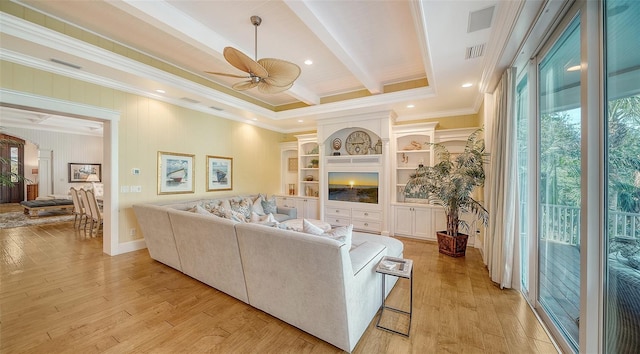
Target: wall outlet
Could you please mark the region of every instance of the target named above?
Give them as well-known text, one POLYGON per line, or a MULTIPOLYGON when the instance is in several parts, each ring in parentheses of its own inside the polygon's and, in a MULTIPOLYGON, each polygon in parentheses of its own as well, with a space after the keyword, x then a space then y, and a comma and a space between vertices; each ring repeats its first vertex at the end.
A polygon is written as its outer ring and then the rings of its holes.
POLYGON ((131 236, 135 236, 136 232, 136 229, 135 228, 131 228, 129 231, 129 235, 131 236))
POLYGON ((129 186, 121 186, 121 193, 129 193, 130 191, 130 190, 129 186))
POLYGON ((142 187, 140 186, 131 186, 131 191, 135 193, 140 193, 142 191, 142 187))

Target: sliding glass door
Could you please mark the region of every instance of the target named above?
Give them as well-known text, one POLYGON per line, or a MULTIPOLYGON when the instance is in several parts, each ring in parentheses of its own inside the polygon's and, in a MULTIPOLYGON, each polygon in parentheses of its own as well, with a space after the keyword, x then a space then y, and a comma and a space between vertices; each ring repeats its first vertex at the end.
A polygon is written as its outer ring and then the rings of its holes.
POLYGON ((606 159, 607 163, 606 184, 606 224, 604 297, 605 303, 604 311, 605 317, 604 323, 605 353, 631 353, 640 351, 640 42, 637 37, 640 32, 640 1, 606 1, 604 21, 605 39, 606 130, 606 159))
POLYGON ((528 295, 529 289, 529 254, 531 246, 529 228, 529 208, 532 206, 528 197, 530 172, 529 165, 529 155, 530 149, 529 138, 529 99, 528 78, 525 74, 519 81, 516 88, 516 121, 517 143, 518 196, 519 200, 519 233, 520 255, 521 283, 521 289, 524 295, 528 295))
POLYGON ((538 280, 538 303, 570 345, 577 351, 579 334, 580 308, 580 211, 581 189, 580 171, 581 167, 580 82, 580 20, 577 16, 563 32, 555 43, 544 55, 538 66, 538 125, 539 129, 538 150, 538 280))

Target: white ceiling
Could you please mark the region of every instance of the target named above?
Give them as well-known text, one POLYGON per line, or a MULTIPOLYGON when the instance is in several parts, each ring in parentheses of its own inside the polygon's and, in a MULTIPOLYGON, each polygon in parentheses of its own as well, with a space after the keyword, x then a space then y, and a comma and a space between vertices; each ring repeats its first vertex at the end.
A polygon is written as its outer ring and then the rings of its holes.
MULTIPOLYGON (((352 1, 283 0, 207 1, 176 0, 130 1, 21 0, 16 2, 103 37, 104 48, 112 48, 111 42, 116 42, 183 70, 183 76, 143 64, 146 60, 93 46, 58 32, 36 26, 1 12, 0 38, 2 59, 166 101, 231 119, 244 121, 278 131, 291 132, 315 129, 316 119, 374 111, 393 110, 400 121, 478 113, 483 92, 492 90, 505 67, 511 62, 517 50, 512 43, 523 39, 510 37, 524 8, 539 10, 544 0, 498 1, 467 0, 433 1, 374 0, 352 1), (222 57, 223 47, 232 46, 254 58, 254 28, 249 19, 253 15, 260 15, 263 21, 258 30, 258 58, 272 57, 294 62, 302 68, 302 73, 291 90, 276 95, 265 95, 254 89, 239 94, 228 88, 240 79, 208 75, 205 70, 241 74, 222 57), (468 32, 470 13, 494 7, 489 28, 468 32), (383 90, 386 85, 426 79, 429 85, 413 86, 391 92, 383 90), (485 44, 484 54, 477 58, 465 59, 467 48, 485 44), (326 98, 351 92, 361 93, 355 98, 334 100, 326 98), (78 65, 78 70, 50 60, 55 59, 78 65), (282 105, 302 104, 307 106, 283 110, 282 105), (472 83, 471 88, 461 88, 462 83, 472 83), (314 61, 310 66, 303 64, 308 58, 314 61), (198 102, 186 102, 185 97, 198 102)), ((8 112, 2 110, 3 125, 10 125, 8 112)))

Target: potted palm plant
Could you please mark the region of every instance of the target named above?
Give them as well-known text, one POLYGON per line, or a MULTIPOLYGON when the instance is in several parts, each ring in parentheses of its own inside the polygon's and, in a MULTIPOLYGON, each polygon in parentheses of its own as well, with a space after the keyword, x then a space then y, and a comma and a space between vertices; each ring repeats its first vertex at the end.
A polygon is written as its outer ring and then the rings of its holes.
POLYGON ((437 231, 439 252, 454 257, 464 256, 468 239, 468 234, 459 233, 459 225, 468 230, 469 226, 460 217, 461 212, 471 212, 486 226, 488 222, 488 211, 471 195, 474 188, 484 186, 485 177, 484 165, 488 160, 488 155, 485 151, 484 139, 480 139, 479 135, 482 129, 478 129, 468 137, 464 151, 453 156, 443 144, 433 143, 436 162, 434 166, 424 166, 418 168, 407 183, 404 191, 406 195, 424 195, 430 203, 443 206, 447 220, 447 230, 437 231))

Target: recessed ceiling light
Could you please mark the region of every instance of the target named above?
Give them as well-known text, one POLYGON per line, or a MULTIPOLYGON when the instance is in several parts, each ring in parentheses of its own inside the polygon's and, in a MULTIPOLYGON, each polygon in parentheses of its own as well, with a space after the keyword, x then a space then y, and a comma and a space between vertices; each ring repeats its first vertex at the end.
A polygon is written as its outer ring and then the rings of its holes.
POLYGON ((304 64, 308 65, 312 65, 313 63, 313 61, 309 59, 308 59, 304 61, 304 64))
POLYGON ((572 66, 568 68, 567 69, 568 72, 577 71, 579 71, 581 69, 581 65, 574 65, 576 66, 572 66))
POLYGON ((416 106, 413 104, 409 104, 405 107, 408 108, 413 108, 416 106))
POLYGON ((166 91, 161 89, 157 89, 156 92, 162 94, 166 93, 166 91))
POLYGON ((467 88, 473 86, 473 84, 471 83, 465 83, 461 86, 464 88, 467 88))
POLYGON ((298 122, 300 123, 305 122, 301 119, 299 119, 298 122))

